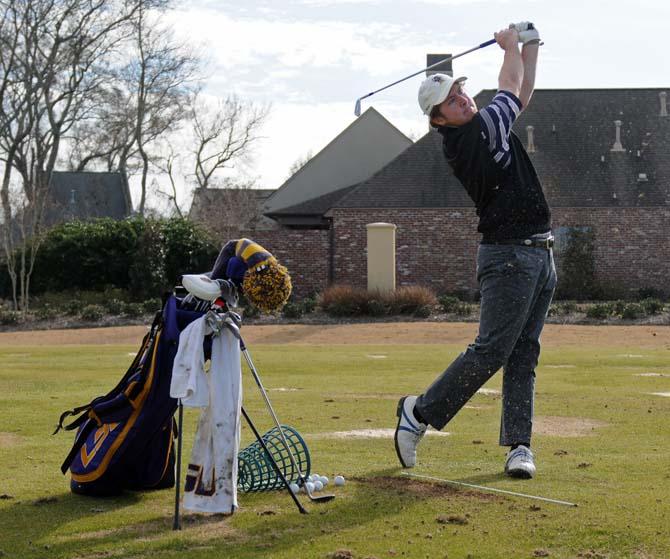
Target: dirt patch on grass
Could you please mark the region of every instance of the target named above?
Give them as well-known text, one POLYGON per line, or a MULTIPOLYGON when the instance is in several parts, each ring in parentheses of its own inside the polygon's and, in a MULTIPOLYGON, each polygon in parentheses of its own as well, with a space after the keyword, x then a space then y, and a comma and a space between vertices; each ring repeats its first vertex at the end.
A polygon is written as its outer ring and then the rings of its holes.
MULTIPOLYGON (((440 344, 464 345, 473 342, 479 327, 475 323, 397 322, 387 323, 373 323, 310 325, 304 324, 282 325, 244 325, 245 341, 249 344, 311 344, 318 345, 351 344, 371 345, 440 344)), ((547 348, 568 346, 633 347, 640 349, 670 349, 670 326, 651 325, 601 326, 547 324, 543 333, 543 347, 547 348)), ((135 326, 8 332, 0 332, 0 347, 35 345, 68 345, 113 344, 138 345, 148 330, 148 325, 135 326)))
POLYGON ((22 437, 19 436, 12 433, 0 432, 0 448, 6 448, 14 446, 18 444, 22 441, 22 437))
POLYGON ((467 490, 447 485, 417 480, 406 477, 381 476, 377 477, 353 477, 353 481, 365 484, 384 491, 392 491, 409 494, 422 497, 439 498, 448 497, 470 497, 485 501, 500 501, 504 500, 502 497, 488 493, 467 490))
POLYGON ((596 429, 608 426, 608 423, 594 419, 575 417, 545 416, 535 417, 533 424, 533 430, 535 434, 559 437, 582 437, 592 435, 596 429))

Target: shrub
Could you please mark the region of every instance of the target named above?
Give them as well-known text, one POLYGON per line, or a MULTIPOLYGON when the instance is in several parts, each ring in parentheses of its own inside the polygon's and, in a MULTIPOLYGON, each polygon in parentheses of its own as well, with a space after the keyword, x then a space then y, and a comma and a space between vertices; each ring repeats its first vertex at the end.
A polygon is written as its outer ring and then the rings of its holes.
POLYGON ((317 301, 316 297, 306 297, 302 302, 304 313, 308 314, 314 312, 315 309, 317 305, 317 301))
POLYGON ((597 319, 604 319, 608 317, 613 314, 613 308, 611 304, 607 303, 600 303, 591 305, 586 309, 586 316, 590 318, 597 319))
POLYGON ((256 307, 249 303, 245 303, 247 304, 243 307, 243 313, 242 313, 244 318, 258 318, 260 315, 260 310, 256 308, 256 307))
POLYGON ((389 295, 391 302, 390 312, 394 314, 414 314, 419 309, 423 307, 431 307, 437 304, 437 299, 435 295, 429 288, 421 286, 405 286, 397 289, 389 295))
POLYGON ((323 291, 319 298, 319 303, 321 307, 326 313, 336 317, 360 315, 367 313, 367 308, 368 294, 366 290, 350 287, 352 286, 332 286, 323 291))
POLYGON ((640 302, 643 312, 647 315, 656 315, 664 310, 664 304, 661 300, 653 298, 648 298, 641 301, 640 302))
POLYGON ((560 258, 560 270, 556 295, 556 299, 591 299, 598 298, 601 287, 596 280, 594 250, 594 233, 590 230, 582 230, 575 228, 568 232, 565 249, 560 258))
POLYGON ((128 272, 129 278, 129 289, 136 296, 145 297, 152 294, 159 293, 166 289, 168 285, 165 275, 165 253, 164 240, 159 222, 152 220, 147 220, 141 233, 138 237, 132 263, 128 272))
POLYGON ((34 311, 35 317, 40 320, 49 320, 54 318, 59 315, 58 309, 48 304, 40 304, 33 307, 34 311))
POLYGON ((472 306, 469 304, 461 300, 457 296, 451 295, 444 295, 437 298, 444 312, 448 314, 455 314, 461 316, 468 316, 472 311, 472 306))
POLYGON ((563 302, 552 302, 549 311, 549 316, 562 316, 573 313, 579 311, 576 302, 572 301, 565 301, 563 302))
POLYGON ((202 226, 186 219, 174 218, 162 221, 162 234, 164 245, 164 275, 169 285, 173 285, 181 275, 191 273, 199 273, 206 272, 212 269, 220 248, 219 243, 202 226))
POLYGON ((137 218, 121 221, 105 218, 86 222, 80 221, 73 221, 60 224, 46 233, 36 259, 32 280, 32 289, 35 294, 41 292, 48 288, 55 291, 71 289, 103 289, 107 284, 122 287, 128 287, 128 274, 138 237, 143 227, 143 221, 137 218))
POLYGON ((5 325, 14 325, 19 323, 21 315, 20 312, 11 310, 0 309, 0 324, 5 325))
POLYGON ((81 311, 80 316, 83 320, 90 321, 97 321, 103 318, 105 311, 104 307, 100 305, 94 304, 86 305, 81 311))
POLYGON ((414 311, 414 316, 418 318, 428 318, 431 316, 432 312, 432 307, 428 305, 424 305, 416 309, 415 313, 414 311))
POLYGON ((303 306, 299 303, 289 302, 285 304, 282 310, 282 315, 286 318, 300 318, 303 314, 303 306))
POLYGON ((66 302, 63 308, 65 314, 74 316, 75 315, 79 315, 84 307, 86 306, 79 298, 75 297, 66 302))
POLYGON ((382 316, 386 315, 390 313, 390 305, 385 302, 381 297, 377 298, 374 297, 367 301, 367 313, 371 316, 382 316))
POLYGON ((108 313, 115 315, 120 315, 125 312, 126 304, 125 302, 116 298, 110 299, 104 299, 104 307, 108 313))
POLYGON ((325 290, 319 298, 319 304, 326 313, 337 317, 366 315, 373 316, 380 316, 392 314, 410 314, 420 316, 424 315, 429 316, 433 306, 438 303, 434 294, 430 289, 419 286, 413 286, 401 287, 393 292, 385 293, 346 286, 334 286, 325 290))
POLYGON ((636 319, 641 317, 645 314, 643 306, 639 303, 629 303, 624 306, 621 316, 624 319, 636 319))
POLYGON ((148 299, 141 303, 143 311, 148 314, 152 314, 157 312, 161 310, 162 304, 162 299, 157 297, 148 299))
POLYGON ((142 303, 126 303, 123 312, 124 315, 130 317, 138 317, 144 315, 144 307, 142 303))
POLYGON ((627 303, 626 301, 622 300, 617 300, 612 303, 612 313, 621 316, 627 303))

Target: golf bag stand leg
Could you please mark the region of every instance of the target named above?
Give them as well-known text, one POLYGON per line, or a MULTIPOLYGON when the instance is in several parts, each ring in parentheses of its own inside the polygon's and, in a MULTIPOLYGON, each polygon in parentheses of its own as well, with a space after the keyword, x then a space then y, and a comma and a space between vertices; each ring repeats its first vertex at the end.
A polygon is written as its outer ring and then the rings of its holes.
POLYGON ((178 426, 177 449, 176 465, 175 486, 175 506, 173 526, 173 530, 181 530, 180 515, 180 501, 181 465, 182 447, 183 405, 180 399, 179 400, 178 409, 178 426))
POLYGON ((279 467, 253 423, 243 407, 242 406, 241 411, 244 417, 251 429, 260 445, 264 451, 275 471, 282 481, 301 514, 307 514, 307 510, 302 505, 297 498, 291 488, 284 474, 279 467))
POLYGON ((257 371, 254 365, 250 355, 242 338, 239 335, 240 347, 248 366, 264 400, 266 406, 278 430, 280 437, 292 464, 297 472, 309 499, 313 502, 321 503, 329 501, 336 497, 332 494, 316 496, 312 495, 306 484, 307 480, 300 468, 295 458, 281 426, 257 371))

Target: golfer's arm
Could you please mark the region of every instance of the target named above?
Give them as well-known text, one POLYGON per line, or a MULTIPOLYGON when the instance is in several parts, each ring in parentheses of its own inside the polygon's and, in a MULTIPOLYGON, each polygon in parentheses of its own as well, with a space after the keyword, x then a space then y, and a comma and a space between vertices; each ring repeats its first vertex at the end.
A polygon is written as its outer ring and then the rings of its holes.
POLYGON ((498 83, 498 89, 507 91, 519 97, 521 89, 521 85, 524 77, 524 64, 517 44, 505 51, 503 63, 499 74, 498 83))
POLYGON ((532 96, 534 89, 536 70, 539 48, 539 43, 525 45, 522 49, 521 55, 523 62, 523 79, 520 91, 519 98, 522 103, 522 108, 526 108, 532 96))

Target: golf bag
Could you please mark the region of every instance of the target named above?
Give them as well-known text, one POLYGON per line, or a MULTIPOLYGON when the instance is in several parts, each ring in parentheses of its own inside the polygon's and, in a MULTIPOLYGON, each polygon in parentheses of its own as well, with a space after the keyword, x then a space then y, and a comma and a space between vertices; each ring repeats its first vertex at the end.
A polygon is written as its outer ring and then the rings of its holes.
MULTIPOLYGON (((77 430, 74 444, 61 467, 62 473, 71 472, 71 490, 75 493, 94 496, 117 495, 125 489, 132 490, 160 489, 173 487, 175 482, 174 471, 175 454, 173 444, 178 430, 173 416, 177 406, 177 400, 169 396, 173 362, 177 351, 180 332, 192 321, 202 316, 203 312, 179 309, 181 300, 169 295, 164 301, 162 310, 157 313, 149 333, 145 336, 138 352, 128 370, 114 389, 87 404, 61 414, 57 429, 77 430), (64 428, 63 422, 69 416, 79 416, 64 428)), ((205 353, 209 354, 211 343, 205 341, 205 353)))

